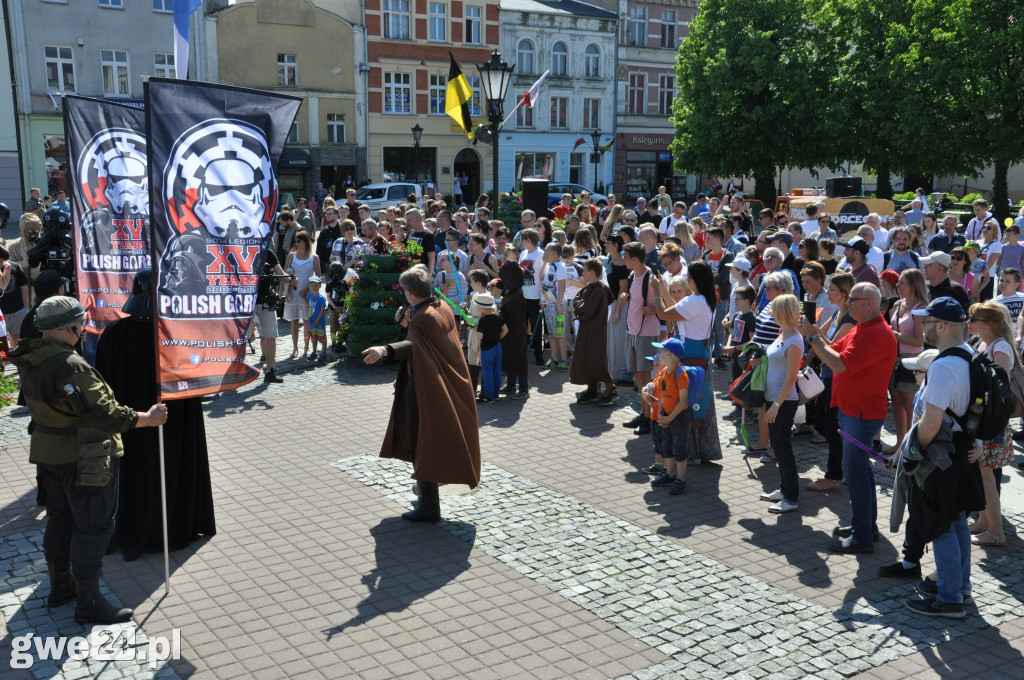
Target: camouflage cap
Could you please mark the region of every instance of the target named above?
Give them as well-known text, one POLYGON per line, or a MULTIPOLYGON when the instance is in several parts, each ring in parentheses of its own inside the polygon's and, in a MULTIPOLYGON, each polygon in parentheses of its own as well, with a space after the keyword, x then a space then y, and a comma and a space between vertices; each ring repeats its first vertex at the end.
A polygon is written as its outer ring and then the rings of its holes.
POLYGON ((46 332, 66 329, 80 322, 85 316, 85 311, 77 299, 66 296, 55 296, 45 300, 39 304, 35 316, 35 322, 39 331, 46 332))

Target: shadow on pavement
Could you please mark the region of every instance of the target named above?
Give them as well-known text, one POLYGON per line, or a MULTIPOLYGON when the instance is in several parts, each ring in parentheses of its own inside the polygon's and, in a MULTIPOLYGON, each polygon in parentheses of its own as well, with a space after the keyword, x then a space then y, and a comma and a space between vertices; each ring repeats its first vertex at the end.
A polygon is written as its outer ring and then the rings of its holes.
POLYGON ((829 567, 821 551, 830 539, 828 535, 803 523, 801 514, 796 512, 763 519, 742 519, 737 523, 748 533, 740 537, 742 541, 762 550, 785 557, 788 563, 798 570, 797 579, 805 586, 824 589, 832 585, 829 567))
MULTIPOLYGON (((667 487, 651 488, 643 495, 650 513, 660 513, 664 515, 665 526, 657 528, 657 534, 674 538, 686 538, 691 536, 696 528, 724 527, 729 524, 731 514, 727 503, 720 498, 720 480, 722 472, 721 464, 705 463, 698 465, 689 465, 687 471, 687 489, 683 494, 676 496, 669 495, 667 487)), ((627 481, 638 481, 647 484, 654 478, 640 472, 644 479, 637 478, 633 473, 628 476, 627 481)))
POLYGON ((375 540, 375 569, 361 577, 369 592, 350 619, 332 628, 322 631, 329 641, 334 635, 367 623, 376 617, 390 612, 401 611, 452 581, 470 568, 469 555, 475 542, 475 529, 460 538, 439 527, 411 523, 398 517, 385 518, 369 531, 375 540))

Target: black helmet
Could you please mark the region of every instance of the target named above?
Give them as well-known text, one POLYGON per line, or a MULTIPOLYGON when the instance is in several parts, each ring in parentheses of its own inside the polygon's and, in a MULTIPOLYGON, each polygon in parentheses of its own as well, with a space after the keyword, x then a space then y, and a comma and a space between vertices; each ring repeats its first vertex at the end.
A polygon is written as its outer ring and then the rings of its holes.
POLYGON ((132 292, 125 304, 122 311, 127 314, 137 318, 152 319, 153 315, 152 282, 152 268, 145 268, 138 271, 134 279, 132 292))
POLYGON ((330 279, 339 279, 343 276, 344 272, 344 266, 337 262, 335 262, 330 264, 330 279))
POLYGON ((43 220, 44 226, 49 230, 66 230, 71 228, 71 217, 69 213, 58 207, 52 207, 44 213, 43 220))

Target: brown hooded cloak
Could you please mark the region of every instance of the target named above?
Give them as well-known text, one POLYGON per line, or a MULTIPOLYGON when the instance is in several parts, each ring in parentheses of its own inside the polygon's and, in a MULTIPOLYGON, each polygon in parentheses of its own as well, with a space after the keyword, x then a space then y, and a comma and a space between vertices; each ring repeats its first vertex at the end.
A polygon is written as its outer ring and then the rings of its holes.
POLYGON ((502 341, 502 368, 506 374, 515 376, 528 375, 527 348, 528 339, 527 330, 528 325, 524 297, 522 291, 524 279, 523 270, 516 262, 504 262, 498 271, 503 289, 500 311, 500 315, 508 330, 502 341))
POLYGON ((478 422, 475 397, 465 357, 462 351, 453 313, 446 303, 433 299, 416 306, 406 340, 390 344, 390 356, 401 361, 396 382, 395 398, 380 456, 414 462, 414 479, 430 482, 468 485, 473 489, 479 484, 481 468, 478 422), (419 417, 421 409, 429 409, 430 417, 419 417))
POLYGON ((570 380, 571 384, 594 385, 599 382, 605 382, 609 387, 612 382, 608 367, 607 344, 608 307, 614 300, 612 293, 604 283, 599 281, 589 284, 581 290, 573 300, 575 317, 579 324, 573 356, 570 369, 570 380))

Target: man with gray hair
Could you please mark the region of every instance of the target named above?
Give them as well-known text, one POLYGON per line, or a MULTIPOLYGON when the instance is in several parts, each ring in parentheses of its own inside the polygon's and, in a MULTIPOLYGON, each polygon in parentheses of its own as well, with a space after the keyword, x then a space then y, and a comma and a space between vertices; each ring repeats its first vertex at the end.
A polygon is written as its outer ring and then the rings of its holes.
POLYGON ((843 474, 848 485, 851 507, 851 522, 849 526, 838 527, 833 533, 835 539, 827 545, 829 551, 841 553, 873 553, 878 534, 875 483, 870 453, 873 441, 887 416, 888 406, 888 387, 897 356, 897 343, 893 332, 880 312, 881 294, 879 287, 870 283, 857 283, 848 296, 848 312, 858 324, 848 334, 831 345, 823 341, 818 326, 805 319, 801 319, 800 330, 809 341, 813 352, 833 371, 832 404, 838 408, 839 429, 843 432, 843 474))
POLYGON ((379 456, 409 461, 413 466, 413 475, 420 500, 417 508, 402 515, 407 521, 432 523, 440 520, 439 483, 465 484, 475 489, 480 479, 480 459, 479 432, 475 396, 453 313, 448 305, 433 297, 431 275, 421 264, 402 273, 399 280, 408 303, 396 313, 396 320, 408 329, 406 339, 386 345, 370 347, 363 352, 365 364, 374 364, 384 357, 400 360, 392 412, 379 456))
POLYGON ((872 212, 865 219, 865 224, 872 228, 873 234, 872 245, 883 251, 888 247, 889 239, 889 231, 883 226, 880 214, 872 212))

